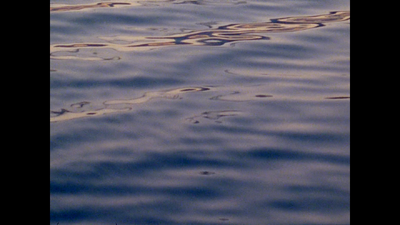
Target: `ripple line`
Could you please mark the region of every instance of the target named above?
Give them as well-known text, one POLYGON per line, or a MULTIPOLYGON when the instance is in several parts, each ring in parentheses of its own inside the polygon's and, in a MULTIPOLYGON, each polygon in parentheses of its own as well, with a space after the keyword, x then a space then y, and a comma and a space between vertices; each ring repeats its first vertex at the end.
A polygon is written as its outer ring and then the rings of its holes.
MULTIPOLYGON (((196 31, 179 34, 165 36, 147 37, 131 37, 130 41, 139 42, 132 44, 114 44, 112 38, 107 38, 110 43, 83 43, 61 44, 56 44, 50 45, 50 59, 79 59, 79 57, 56 55, 55 52, 68 52, 69 54, 74 51, 79 53, 79 49, 86 48, 108 48, 120 51, 128 51, 152 49, 158 47, 181 45, 210 46, 221 46, 227 43, 237 41, 262 40, 269 40, 270 38, 257 34, 261 33, 295 32, 316 28, 323 26, 327 23, 345 21, 350 19, 350 11, 335 11, 327 14, 310 16, 288 17, 275 19, 271 19, 270 22, 261 22, 242 24, 231 24, 222 26, 212 29, 196 31)), ((109 60, 111 58, 96 58, 98 59, 109 60)), ((89 60, 95 60, 91 58, 89 60)))
POLYGON ((74 11, 86 9, 99 8, 106 8, 122 6, 129 6, 134 5, 134 3, 120 2, 102 2, 98 3, 89 4, 69 5, 65 5, 50 7, 50 12, 59 12, 74 11))
POLYGON ((61 111, 50 111, 50 122, 58 122, 81 118, 97 116, 113 113, 119 113, 128 111, 133 109, 131 105, 143 103, 155 98, 181 99, 180 95, 191 92, 207 91, 211 89, 207 87, 187 87, 185 88, 181 88, 164 91, 147 92, 142 96, 138 98, 131 99, 113 100, 103 102, 103 107, 99 109, 93 110, 88 110, 84 109, 81 111, 74 111, 74 109, 81 109, 90 104, 90 103, 85 101, 71 104, 71 110, 64 109, 59 110, 61 111))

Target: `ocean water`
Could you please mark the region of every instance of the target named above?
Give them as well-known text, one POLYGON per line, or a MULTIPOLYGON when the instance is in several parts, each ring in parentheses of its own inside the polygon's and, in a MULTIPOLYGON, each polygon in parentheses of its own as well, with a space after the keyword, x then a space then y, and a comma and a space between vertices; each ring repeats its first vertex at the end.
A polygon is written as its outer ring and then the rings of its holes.
POLYGON ((346 0, 125 0, 118 1, 84 0, 50 0, 50 224, 103 225, 163 225, 167 224, 198 225, 230 224, 243 225, 318 224, 350 224, 350 1, 346 0))

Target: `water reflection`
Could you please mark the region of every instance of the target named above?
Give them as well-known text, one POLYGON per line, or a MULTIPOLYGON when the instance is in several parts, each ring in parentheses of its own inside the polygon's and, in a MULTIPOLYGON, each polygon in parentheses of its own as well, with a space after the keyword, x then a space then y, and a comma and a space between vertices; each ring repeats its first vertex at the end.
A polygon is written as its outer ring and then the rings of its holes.
POLYGON ((336 96, 332 97, 327 97, 324 99, 330 99, 334 100, 341 99, 350 99, 350 96, 336 96))
MULTIPOLYGON (((166 90, 147 92, 140 97, 131 99, 122 99, 108 100, 103 102, 101 107, 96 109, 92 109, 91 102, 87 101, 83 101, 71 104, 68 109, 63 108, 59 110, 50 110, 50 122, 58 122, 81 118, 99 116, 114 113, 121 113, 132 110, 134 105, 144 103, 154 99, 161 99, 178 100, 183 98, 182 95, 186 93, 195 92, 204 92, 212 90, 218 95, 211 96, 213 97, 205 97, 209 100, 220 101, 228 101, 239 102, 243 101, 266 100, 272 98, 273 95, 254 90, 250 87, 241 87, 241 91, 234 91, 227 94, 218 94, 218 92, 226 93, 226 88, 214 86, 215 87, 188 87, 166 90)), ((204 119, 218 123, 222 123, 221 118, 236 116, 243 114, 244 113, 237 110, 220 110, 216 111, 208 111, 189 117, 185 119, 187 122, 195 124, 200 123, 200 121, 204 119)))
POLYGON ((233 92, 228 94, 220 95, 215 96, 210 99, 213 100, 232 101, 244 101, 255 100, 265 98, 269 98, 273 97, 273 95, 267 94, 261 94, 247 93, 243 93, 239 91, 235 91, 233 92))
MULTIPOLYGON (((54 6, 50 7, 50 12, 66 12, 82 10, 88 9, 103 8, 112 8, 126 6, 145 6, 149 4, 165 3, 180 4, 187 4, 202 5, 207 4, 205 3, 210 1, 200 0, 150 0, 144 1, 146 0, 139 0, 135 1, 123 0, 125 1, 113 2, 103 2, 88 4, 77 4, 73 5, 55 4, 54 6)), ((224 3, 228 3, 233 2, 233 4, 242 4, 246 2, 242 1, 235 1, 237 0, 230 1, 224 0, 226 1, 219 1, 217 2, 224 3)))
POLYGON ((210 175, 214 175, 215 173, 216 172, 208 171, 202 171, 198 174, 203 175, 207 175, 205 176, 210 175))
POLYGON ((85 101, 71 104, 70 107, 72 109, 62 109, 58 111, 50 110, 50 122, 57 122, 80 118, 97 116, 114 113, 119 113, 128 111, 132 109, 132 105, 135 104, 143 103, 155 98, 178 99, 182 99, 181 95, 185 93, 192 92, 207 91, 211 89, 207 87, 189 87, 187 88, 180 88, 166 91, 162 91, 148 92, 142 96, 138 98, 121 100, 115 100, 105 101, 102 107, 98 109, 92 110, 85 109, 90 107, 90 102, 85 101), (75 110, 78 109, 79 111, 75 110))
POLYGON ((56 6, 50 7, 50 12, 57 12, 74 11, 86 9, 99 8, 106 8, 111 7, 126 6, 131 5, 134 3, 116 2, 101 2, 99 3, 88 4, 74 5, 68 5, 56 6))
POLYGON ((213 121, 217 123, 222 123, 221 119, 220 121, 219 119, 223 117, 229 117, 236 116, 242 114, 242 112, 235 110, 222 110, 218 111, 210 111, 204 112, 199 115, 196 115, 192 117, 186 118, 187 121, 191 123, 196 124, 200 123, 199 120, 203 118, 206 119, 213 121))
POLYGON ((331 12, 327 15, 304 16, 294 17, 289 17, 277 19, 273 19, 270 21, 280 23, 299 24, 320 23, 324 23, 341 21, 345 21, 350 19, 350 12, 348 11, 334 11, 332 12, 331 12))
MULTIPOLYGON (((137 104, 142 104, 154 99, 181 100, 185 93, 198 92, 205 92, 212 91, 212 95, 200 96, 200 100, 223 101, 229 102, 270 101, 268 102, 287 100, 292 100, 314 102, 320 102, 324 100, 348 100, 351 96, 335 96, 307 95, 298 96, 294 95, 288 96, 284 94, 271 94, 265 91, 270 86, 265 85, 233 87, 216 86, 208 87, 186 87, 168 90, 153 91, 144 93, 141 97, 136 98, 118 99, 104 101, 99 107, 93 109, 92 103, 88 101, 82 101, 71 104, 68 109, 62 108, 59 110, 50 110, 50 122, 58 122, 87 117, 91 117, 117 113, 123 113, 138 108, 137 104)), ((244 112, 234 109, 224 109, 226 110, 207 111, 185 118, 188 123, 197 124, 202 121, 212 121, 216 123, 222 123, 222 120, 228 117, 239 116, 244 112)), ((282 91, 286 89, 282 86, 282 91)))
POLYGON ((163 9, 148 8, 136 16, 128 7, 139 1, 111 0, 115 3, 126 2, 131 4, 98 5, 99 0, 73 1, 87 3, 88 7, 53 11, 51 56, 55 69, 51 69, 50 202, 50 224, 71 224, 203 224, 348 224, 349 198, 349 105, 348 44, 348 25, 339 21, 349 20, 349 12, 322 13, 337 9, 331 5, 315 7, 314 1, 286 1, 252 1, 242 7, 217 7, 218 13, 210 5, 202 7, 197 5, 219 2, 234 2, 229 0, 140 1, 143 4, 181 4, 163 9), (183 27, 193 27, 193 23, 211 20, 219 22, 205 22, 195 30, 171 32, 183 27), (244 40, 255 40, 235 48, 224 48, 244 40), (220 18, 232 18, 237 12, 240 19, 221 23, 220 18), (161 16, 167 23, 147 19, 161 16), (322 66, 316 70, 298 65, 304 65, 322 66), (114 22, 100 25, 99 21, 107 21, 114 17, 114 22), (338 22, 336 26, 321 28, 331 22, 338 22), (199 16, 187 16, 195 8, 199 16), (101 62, 72 61, 73 60, 101 60, 101 62), (313 16, 286 17, 293 14, 313 16), (180 15, 188 21, 179 21, 180 15), (217 18, 205 18, 218 14, 217 18), (96 30, 104 26, 108 29, 96 30))
POLYGON ((78 52, 83 49, 102 49, 106 48, 121 51, 147 50, 159 47, 182 45, 211 46, 220 46, 230 42, 254 40, 267 40, 271 38, 256 34, 260 33, 295 32, 320 27, 325 25, 325 23, 345 21, 350 19, 350 11, 336 11, 327 14, 311 16, 289 17, 273 19, 269 22, 262 22, 242 24, 231 24, 217 27, 217 28, 199 31, 187 32, 187 33, 164 36, 150 37, 129 37, 127 41, 137 43, 131 44, 118 44, 127 37, 112 37, 105 38, 109 43, 83 43, 61 44, 54 44, 50 46, 50 59, 72 59, 95 60, 108 60, 119 59, 119 57, 106 57, 102 58, 98 57, 80 57, 76 55, 70 55, 78 52))
POLYGON ((59 111, 50 111, 50 122, 56 122, 63 121, 80 118, 87 117, 97 116, 102 115, 119 112, 123 112, 132 109, 128 107, 121 109, 114 109, 104 108, 96 110, 92 110, 80 112, 74 112, 69 110, 63 109, 59 111))

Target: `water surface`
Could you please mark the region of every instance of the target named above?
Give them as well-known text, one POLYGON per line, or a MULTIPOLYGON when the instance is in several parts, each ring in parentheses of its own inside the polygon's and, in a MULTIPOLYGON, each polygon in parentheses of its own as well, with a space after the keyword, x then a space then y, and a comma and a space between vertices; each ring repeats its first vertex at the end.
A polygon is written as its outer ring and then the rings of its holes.
POLYGON ((349 224, 350 199, 349 179, 350 160, 349 147, 350 87, 349 52, 350 10, 349 1, 333 0, 310 1, 212 0, 182 0, 116 1, 82 0, 76 1, 50 0, 50 224, 139 224, 349 224))

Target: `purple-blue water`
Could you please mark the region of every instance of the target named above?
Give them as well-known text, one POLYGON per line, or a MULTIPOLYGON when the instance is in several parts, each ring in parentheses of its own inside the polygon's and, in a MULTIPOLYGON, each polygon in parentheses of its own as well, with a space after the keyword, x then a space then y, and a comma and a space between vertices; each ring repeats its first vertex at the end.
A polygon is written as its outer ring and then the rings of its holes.
POLYGON ((334 0, 275 1, 247 0, 153 0, 146 1, 50 0, 50 224, 70 225, 162 225, 166 224, 201 225, 227 224, 253 225, 350 224, 350 1, 334 0))

